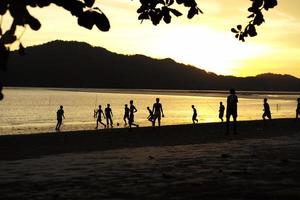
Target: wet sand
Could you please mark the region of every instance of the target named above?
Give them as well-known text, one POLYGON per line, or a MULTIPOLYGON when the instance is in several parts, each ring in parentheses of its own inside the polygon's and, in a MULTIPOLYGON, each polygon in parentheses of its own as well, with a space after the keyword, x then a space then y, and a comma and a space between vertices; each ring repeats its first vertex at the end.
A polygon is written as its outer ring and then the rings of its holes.
POLYGON ((138 128, 130 132, 126 129, 119 129, 92 131, 69 132, 12 136, 0 136, 0 199, 237 199, 280 199, 284 200, 300 198, 300 121, 287 120, 275 120, 265 123, 258 121, 240 122, 238 128, 239 135, 224 135, 224 125, 217 123, 196 125, 168 126, 154 129, 150 128, 138 128))

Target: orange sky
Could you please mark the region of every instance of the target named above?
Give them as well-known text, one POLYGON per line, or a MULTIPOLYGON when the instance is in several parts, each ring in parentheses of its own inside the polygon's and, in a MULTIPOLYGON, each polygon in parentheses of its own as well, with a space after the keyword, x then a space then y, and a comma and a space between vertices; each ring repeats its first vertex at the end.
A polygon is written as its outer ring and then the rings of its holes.
MULTIPOLYGON (((29 46, 57 39, 83 41, 95 46, 100 46, 114 52, 125 54, 143 54, 151 57, 160 58, 169 57, 179 62, 190 64, 200 68, 220 74, 229 74, 241 76, 248 76, 266 72, 279 73, 285 73, 300 77, 300 33, 300 14, 297 10, 300 6, 300 1, 290 0, 279 0, 279 5, 265 14, 266 23, 259 27, 257 37, 248 39, 245 43, 239 42, 229 30, 241 23, 246 25, 248 13, 247 9, 252 2, 241 0, 228 0, 224 1, 216 0, 206 0, 198 1, 200 8, 204 11, 204 15, 197 16, 191 20, 182 17, 173 19, 171 24, 167 25, 163 23, 158 26, 154 26, 149 22, 140 23, 137 18, 136 10, 139 4, 138 0, 133 1, 115 0, 100 0, 95 3, 108 15, 112 27, 110 31, 106 33, 100 32, 96 27, 91 31, 77 25, 77 19, 73 17, 66 11, 53 5, 43 9, 35 8, 30 12, 42 22, 42 28, 37 33, 27 28, 22 40, 25 46, 29 46)), ((4 27, 10 23, 10 16, 4 16, 4 27)), ((187 10, 180 9, 186 16, 187 10)))

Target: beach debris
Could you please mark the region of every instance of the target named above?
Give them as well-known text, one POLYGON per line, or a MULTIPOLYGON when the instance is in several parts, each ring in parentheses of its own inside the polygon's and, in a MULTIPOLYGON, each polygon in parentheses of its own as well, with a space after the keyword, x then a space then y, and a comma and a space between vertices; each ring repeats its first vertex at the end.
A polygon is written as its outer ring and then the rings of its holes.
POLYGON ((150 155, 147 157, 150 159, 154 159, 154 157, 150 155))
POLYGON ((226 153, 222 154, 221 153, 221 158, 229 158, 233 156, 229 154, 224 154, 226 153))

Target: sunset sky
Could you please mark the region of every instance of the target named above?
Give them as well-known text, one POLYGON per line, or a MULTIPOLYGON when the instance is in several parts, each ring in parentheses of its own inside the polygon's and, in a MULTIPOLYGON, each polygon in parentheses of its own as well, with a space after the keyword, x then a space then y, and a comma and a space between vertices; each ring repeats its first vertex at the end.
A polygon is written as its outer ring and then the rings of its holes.
MULTIPOLYGON (((230 29, 238 24, 246 24, 248 15, 247 8, 251 5, 251 1, 239 0, 206 0, 198 1, 200 8, 204 11, 204 15, 199 15, 190 20, 186 19, 187 9, 179 8, 185 16, 177 18, 173 16, 171 24, 167 25, 163 23, 154 27, 150 21, 146 21, 141 24, 138 20, 136 11, 139 5, 139 1, 109 0, 98 0, 95 4, 110 18, 111 30, 105 33, 100 31, 95 27, 91 31, 77 25, 77 18, 71 16, 71 14, 59 7, 51 6, 43 9, 35 8, 30 9, 32 15, 38 18, 42 24, 42 28, 37 33, 27 28, 22 40, 25 46, 29 46, 43 43, 57 39, 83 41, 95 46, 101 46, 111 51, 123 54, 142 54, 156 58, 164 58, 169 57, 178 62, 192 65, 219 74, 230 74, 240 76, 248 76, 266 72, 291 74, 300 78, 300 11, 300 1, 290 0, 279 0, 279 5, 265 14, 266 23, 258 28, 258 36, 254 38, 248 38, 246 42, 242 43, 235 39, 230 29)), ((4 16, 4 26, 8 25, 10 20, 8 16, 4 16)))

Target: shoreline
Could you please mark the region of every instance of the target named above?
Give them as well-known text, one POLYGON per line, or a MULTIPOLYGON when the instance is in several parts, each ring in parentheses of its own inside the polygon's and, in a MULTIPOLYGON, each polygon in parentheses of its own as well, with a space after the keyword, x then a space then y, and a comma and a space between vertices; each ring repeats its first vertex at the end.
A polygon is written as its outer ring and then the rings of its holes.
POLYGON ((25 135, 4 135, 0 136, 0 160, 12 160, 32 158, 48 155, 68 153, 81 153, 85 152, 142 147, 149 147, 185 145, 212 143, 217 143, 235 140, 241 140, 278 137, 283 136, 290 136, 300 132, 300 120, 296 122, 294 119, 273 119, 275 120, 263 122, 262 120, 246 121, 242 121, 238 122, 238 135, 225 135, 225 123, 211 123, 191 125, 173 125, 163 126, 159 128, 147 127, 133 128, 131 132, 126 128, 103 129, 97 130, 73 131, 31 134, 25 135))

